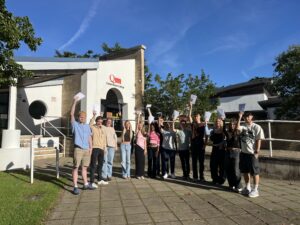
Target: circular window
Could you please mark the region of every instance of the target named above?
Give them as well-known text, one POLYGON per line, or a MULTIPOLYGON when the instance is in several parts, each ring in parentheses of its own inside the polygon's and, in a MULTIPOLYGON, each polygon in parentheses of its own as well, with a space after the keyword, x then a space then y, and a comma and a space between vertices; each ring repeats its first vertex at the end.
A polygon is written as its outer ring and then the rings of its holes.
POLYGON ((32 102, 29 107, 29 114, 35 119, 41 119, 41 117, 45 116, 47 112, 47 108, 44 102, 43 102, 39 100, 32 102))

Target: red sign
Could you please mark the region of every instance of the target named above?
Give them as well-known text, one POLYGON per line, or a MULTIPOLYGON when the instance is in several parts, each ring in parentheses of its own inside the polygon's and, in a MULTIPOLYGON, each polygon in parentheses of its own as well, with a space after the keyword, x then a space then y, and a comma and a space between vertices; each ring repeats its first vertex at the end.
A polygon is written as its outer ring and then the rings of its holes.
POLYGON ((110 74, 109 77, 110 81, 115 84, 121 84, 121 78, 119 78, 112 74, 110 74))

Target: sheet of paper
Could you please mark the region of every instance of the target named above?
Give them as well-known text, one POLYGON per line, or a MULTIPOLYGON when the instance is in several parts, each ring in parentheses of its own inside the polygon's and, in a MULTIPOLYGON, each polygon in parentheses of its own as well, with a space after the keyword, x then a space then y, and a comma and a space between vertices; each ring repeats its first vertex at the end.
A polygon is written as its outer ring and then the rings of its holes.
POLYGON ((244 112, 245 110, 245 108, 246 104, 244 103, 240 104, 239 105, 239 112, 244 112))
POLYGON ((97 115, 100 111, 100 105, 98 104, 94 104, 93 107, 93 113, 94 111, 97 115))
POLYGON ((152 105, 151 104, 147 104, 146 107, 147 108, 151 108, 152 105))
POLYGON ((79 92, 74 96, 74 99, 77 99, 78 101, 86 97, 85 96, 83 93, 79 92))
POLYGON ((179 111, 175 110, 173 112, 173 120, 176 120, 177 119, 179 115, 179 111))
POLYGON ((219 108, 217 110, 217 114, 219 118, 226 118, 225 113, 225 111, 223 109, 219 108))
POLYGON ((205 121, 209 121, 211 116, 211 112, 206 111, 204 115, 205 121))
POLYGON ((190 100, 193 105, 196 103, 197 96, 192 94, 190 97, 190 100))

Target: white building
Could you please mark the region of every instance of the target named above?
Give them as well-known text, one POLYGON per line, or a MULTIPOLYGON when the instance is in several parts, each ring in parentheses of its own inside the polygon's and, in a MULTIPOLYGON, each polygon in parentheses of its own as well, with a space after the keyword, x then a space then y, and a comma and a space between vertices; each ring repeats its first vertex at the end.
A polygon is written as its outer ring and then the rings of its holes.
POLYGON ((39 117, 34 118, 37 111, 44 110, 45 114, 45 118, 66 133, 69 127, 69 116, 73 98, 76 93, 81 92, 86 96, 81 102, 77 110, 87 111, 88 120, 91 118, 94 106, 98 104, 98 111, 104 113, 104 117, 109 116, 123 120, 135 120, 135 109, 142 109, 142 99, 144 91, 144 46, 138 46, 100 57, 100 59, 70 58, 43 58, 21 57, 16 58, 16 61, 26 69, 34 72, 34 77, 19 80, 16 90, 16 96, 12 96, 13 92, 10 93, 9 89, 4 89, 0 90, 0 129, 14 129, 10 124, 9 119, 16 120, 15 124, 15 128, 21 130, 21 134, 29 134, 28 129, 35 134, 40 134, 40 127, 43 122, 39 117), (16 101, 16 109, 15 113, 9 109, 10 101, 16 101), (21 125, 22 122, 25 126, 21 125))
POLYGON ((266 110, 262 108, 261 103, 267 101, 271 98, 273 98, 272 94, 268 90, 267 86, 271 83, 271 79, 264 78, 258 79, 242 83, 231 85, 217 89, 216 93, 216 97, 218 97, 220 102, 219 108, 224 109, 227 117, 237 117, 239 109, 239 104, 245 104, 245 111, 251 111, 254 115, 256 119, 274 119, 274 111, 266 110))

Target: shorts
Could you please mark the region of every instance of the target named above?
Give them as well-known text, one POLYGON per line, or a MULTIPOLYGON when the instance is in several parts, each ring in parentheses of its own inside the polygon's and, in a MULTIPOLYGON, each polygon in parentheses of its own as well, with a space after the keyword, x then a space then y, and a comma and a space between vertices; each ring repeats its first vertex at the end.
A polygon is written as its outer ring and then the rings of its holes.
POLYGON ((83 149, 76 147, 74 149, 74 155, 73 162, 74 168, 77 168, 81 165, 85 167, 88 167, 90 163, 91 157, 90 153, 88 149, 83 149))
POLYGON ((258 159, 252 154, 240 153, 240 160, 239 164, 240 172, 243 173, 249 173, 253 176, 255 175, 259 175, 260 172, 259 163, 258 159))

